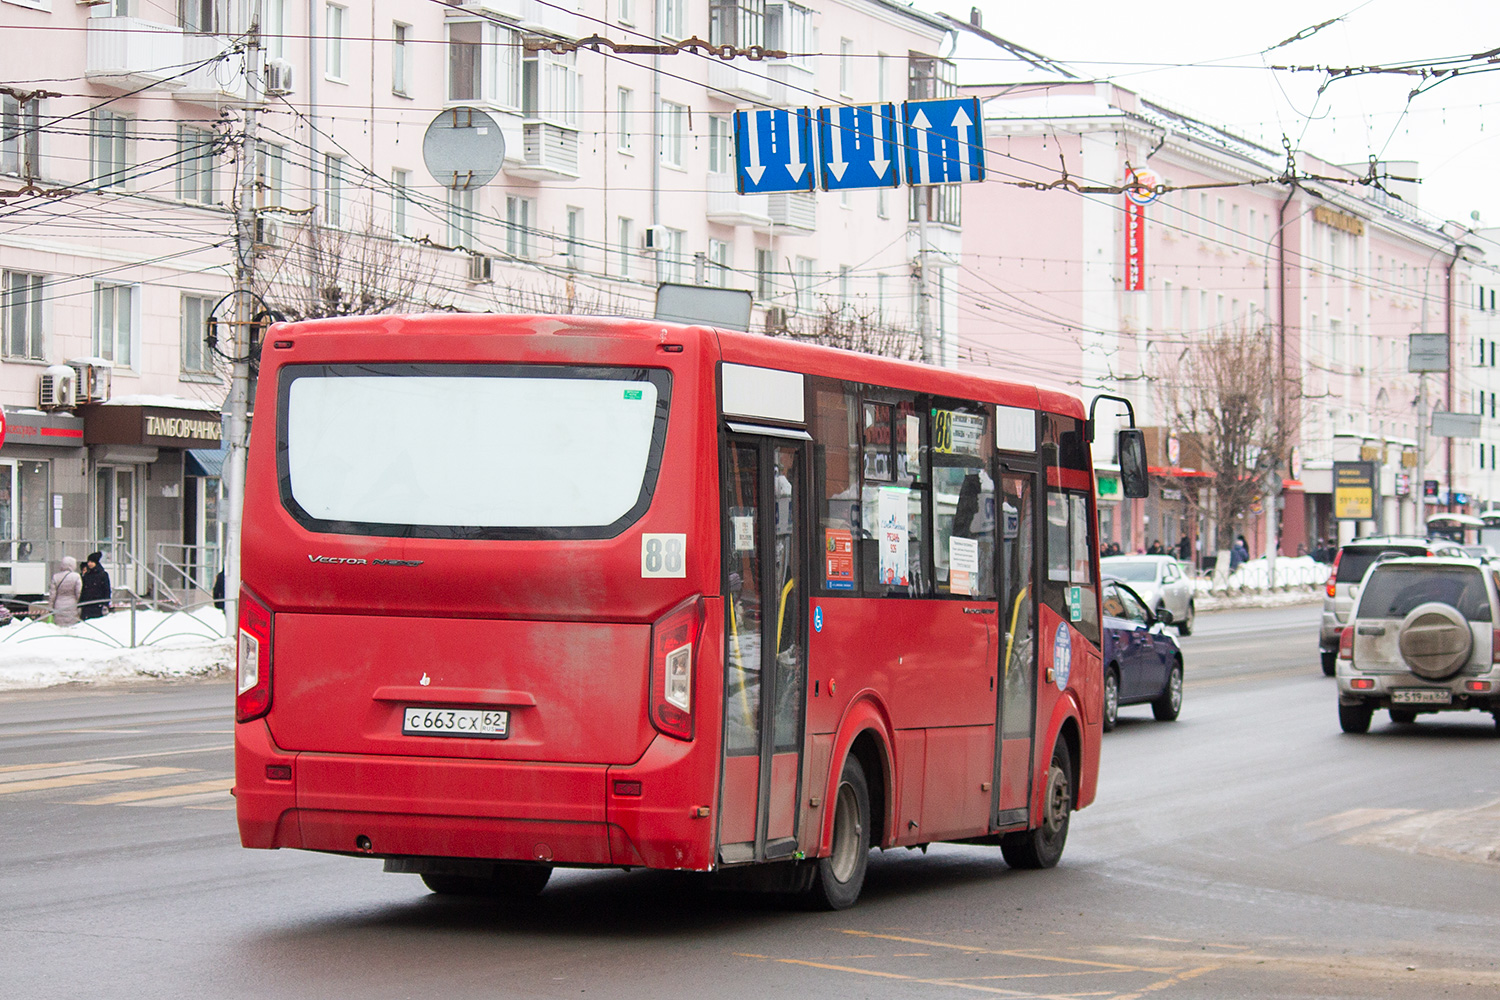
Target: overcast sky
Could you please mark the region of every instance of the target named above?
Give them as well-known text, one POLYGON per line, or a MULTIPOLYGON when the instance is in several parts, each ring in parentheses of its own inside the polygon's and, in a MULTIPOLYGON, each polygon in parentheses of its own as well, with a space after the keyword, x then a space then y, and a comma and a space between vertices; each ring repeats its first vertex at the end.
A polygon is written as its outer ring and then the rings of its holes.
MULTIPOLYGON (((1500 226, 1500 70, 1447 80, 1408 103, 1407 95, 1421 80, 1405 76, 1369 76, 1335 81, 1318 97, 1325 74, 1274 72, 1263 67, 1284 64, 1365 65, 1445 58, 1500 48, 1500 0, 1305 0, 1301 2, 1224 3, 1213 0, 1162 0, 1132 5, 1113 0, 1076 0, 1060 3, 978 0, 986 30, 1217 124, 1223 124, 1277 149, 1284 132, 1304 150, 1335 163, 1364 163, 1373 152, 1388 160, 1417 160, 1421 177, 1420 204, 1425 211, 1470 224, 1470 212, 1477 209, 1485 226, 1500 226), (1296 43, 1262 53, 1266 49, 1323 21, 1343 18, 1296 43), (1198 64, 1200 68, 1167 68, 1142 64, 1198 64)), ((966 19, 975 0, 925 0, 924 4, 966 19)))

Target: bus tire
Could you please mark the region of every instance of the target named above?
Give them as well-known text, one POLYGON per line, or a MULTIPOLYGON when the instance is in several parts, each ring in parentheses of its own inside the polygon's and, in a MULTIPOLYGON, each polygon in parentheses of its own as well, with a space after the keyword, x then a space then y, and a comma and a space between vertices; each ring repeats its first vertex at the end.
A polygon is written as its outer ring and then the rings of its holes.
POLYGON ((1054 748, 1044 788, 1042 822, 1037 828, 1004 836, 1001 840, 1002 855, 1010 867, 1020 869, 1042 869, 1054 867, 1061 858, 1064 849, 1073 803, 1072 773, 1070 752, 1065 742, 1059 739, 1054 748))
POLYGON ((815 879, 810 890, 810 900, 816 908, 830 910, 846 909, 855 903, 861 891, 867 871, 871 838, 871 823, 868 787, 863 767, 854 755, 850 754, 846 759, 834 799, 833 829, 829 856, 817 859, 815 879))
POLYGON ((537 896, 546 885, 552 872, 552 866, 537 864, 511 864, 499 863, 488 877, 450 874, 422 874, 421 879, 430 891, 437 894, 477 898, 527 898, 537 896))

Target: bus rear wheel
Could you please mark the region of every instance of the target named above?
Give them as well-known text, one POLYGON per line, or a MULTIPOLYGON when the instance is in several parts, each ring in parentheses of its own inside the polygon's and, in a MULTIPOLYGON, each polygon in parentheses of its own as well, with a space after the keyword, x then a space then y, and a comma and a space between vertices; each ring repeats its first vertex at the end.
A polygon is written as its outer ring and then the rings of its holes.
POLYGON ((852 906, 859 896, 867 870, 870 846, 870 807, 868 787, 863 767, 857 758, 850 754, 845 762, 834 801, 833 833, 829 856, 817 860, 815 878, 810 891, 811 901, 818 909, 839 910, 852 906))
POLYGON ((480 876, 424 873, 420 876, 428 889, 437 894, 479 898, 524 898, 537 896, 546 885, 552 872, 552 866, 537 864, 502 864, 496 864, 490 876, 480 876))
POLYGON ((1055 866, 1061 858, 1065 844, 1073 803, 1071 757, 1066 743, 1059 740, 1054 749, 1044 788, 1042 822, 1037 828, 1005 836, 1000 842, 1004 859, 1012 868, 1043 869, 1055 866))

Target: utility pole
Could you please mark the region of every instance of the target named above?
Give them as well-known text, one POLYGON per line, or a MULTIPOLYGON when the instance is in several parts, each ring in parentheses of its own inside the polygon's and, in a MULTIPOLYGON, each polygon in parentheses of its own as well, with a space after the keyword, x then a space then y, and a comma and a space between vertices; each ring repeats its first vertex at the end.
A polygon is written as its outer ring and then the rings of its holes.
POLYGON ((932 186, 919 186, 912 189, 917 193, 917 215, 919 244, 916 263, 916 274, 918 286, 918 324, 921 341, 922 362, 930 364, 941 364, 940 360, 935 358, 930 299, 930 288, 926 265, 929 247, 928 224, 928 198, 932 186))
POLYGON ((246 99, 239 183, 235 207, 235 312, 229 351, 232 362, 231 386, 226 408, 227 453, 223 478, 227 499, 224 552, 224 603, 227 637, 237 635, 240 576, 240 549, 249 422, 251 328, 257 312, 253 295, 256 179, 258 155, 257 118, 261 97, 260 37, 262 0, 250 0, 250 21, 245 50, 246 99))

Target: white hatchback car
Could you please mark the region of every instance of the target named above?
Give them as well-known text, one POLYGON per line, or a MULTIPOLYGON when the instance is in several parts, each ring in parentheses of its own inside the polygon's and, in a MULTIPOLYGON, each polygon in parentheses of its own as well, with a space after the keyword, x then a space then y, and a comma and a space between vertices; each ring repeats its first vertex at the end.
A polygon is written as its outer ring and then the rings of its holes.
POLYGON ((1410 724, 1422 713, 1473 709, 1492 713, 1500 727, 1500 581, 1495 568, 1472 558, 1392 557, 1373 562, 1362 579, 1357 603, 1340 638, 1336 675, 1341 729, 1348 733, 1367 733, 1375 710, 1386 708, 1393 723, 1410 724))
POLYGON ((1181 562, 1174 557, 1163 555, 1122 555, 1105 557, 1100 560, 1101 575, 1125 582, 1134 590, 1153 612, 1165 609, 1169 612, 1180 637, 1190 635, 1195 621, 1195 584, 1181 562))

